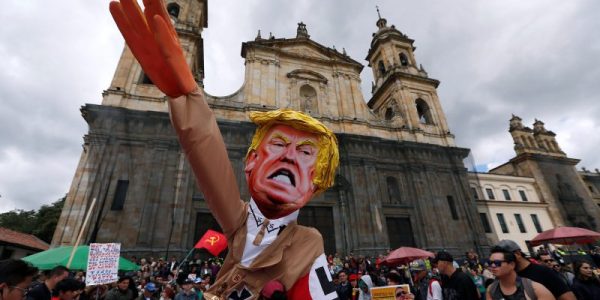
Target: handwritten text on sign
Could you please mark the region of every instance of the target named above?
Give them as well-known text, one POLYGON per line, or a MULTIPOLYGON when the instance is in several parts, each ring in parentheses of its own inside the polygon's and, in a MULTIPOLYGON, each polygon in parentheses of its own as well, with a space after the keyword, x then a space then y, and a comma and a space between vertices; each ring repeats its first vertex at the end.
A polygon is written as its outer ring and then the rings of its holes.
POLYGON ((118 266, 120 254, 120 243, 91 243, 89 247, 89 251, 86 281, 87 286, 92 285, 112 283, 117 281, 118 277, 118 266))

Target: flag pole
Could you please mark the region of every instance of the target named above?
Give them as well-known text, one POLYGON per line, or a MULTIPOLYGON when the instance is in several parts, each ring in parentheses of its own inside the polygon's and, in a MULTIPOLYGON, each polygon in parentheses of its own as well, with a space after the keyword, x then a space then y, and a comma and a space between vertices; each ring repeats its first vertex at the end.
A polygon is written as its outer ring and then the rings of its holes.
POLYGON ((195 248, 193 247, 188 253, 185 257, 179 264, 176 269, 176 274, 179 274, 179 271, 182 265, 188 258, 192 253, 193 252, 195 248))
POLYGON ((85 230, 93 209, 95 205, 96 201, 96 198, 93 198, 93 200, 88 211, 81 228, 74 246, 71 252, 68 262, 66 266, 67 269, 70 268, 74 255, 82 237, 83 233, 85 230))

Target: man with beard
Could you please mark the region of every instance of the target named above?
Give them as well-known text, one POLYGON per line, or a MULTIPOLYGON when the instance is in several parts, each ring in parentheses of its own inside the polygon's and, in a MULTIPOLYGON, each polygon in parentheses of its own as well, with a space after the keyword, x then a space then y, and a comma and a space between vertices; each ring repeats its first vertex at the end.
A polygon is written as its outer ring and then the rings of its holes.
POLYGON ((453 264, 454 260, 451 254, 445 251, 439 251, 433 260, 442 275, 442 291, 444 300, 478 300, 479 296, 478 291, 473 281, 459 268, 455 268, 453 264))
POLYGON ((167 95, 171 120, 181 144, 211 211, 227 237, 230 249, 216 280, 204 295, 208 299, 247 299, 257 297, 265 284, 275 279, 281 281, 291 299, 336 299, 337 295, 323 250, 323 239, 315 229, 297 225, 298 210, 314 197, 332 186, 339 159, 337 140, 332 131, 315 119, 305 114, 289 110, 250 113, 249 118, 258 126, 246 157, 245 173, 251 198, 247 204, 242 201, 236 179, 215 117, 204 98, 204 93, 194 79, 163 1, 159 0, 145 0, 143 13, 136 0, 111 1, 110 10, 133 55, 137 58, 145 73, 159 89, 167 95))

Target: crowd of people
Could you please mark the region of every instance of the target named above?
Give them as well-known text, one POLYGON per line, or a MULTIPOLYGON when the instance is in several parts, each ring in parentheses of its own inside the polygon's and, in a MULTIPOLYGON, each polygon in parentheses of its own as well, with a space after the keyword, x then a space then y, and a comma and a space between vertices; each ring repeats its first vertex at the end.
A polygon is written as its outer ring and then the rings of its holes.
MULTIPOLYGON (((489 256, 480 259, 474 251, 467 252, 464 257, 457 258, 445 251, 438 252, 434 258, 414 261, 407 265, 391 266, 384 264, 384 254, 373 257, 349 254, 345 255, 333 254, 327 256, 329 271, 340 300, 371 300, 371 287, 406 285, 409 289, 398 289, 396 299, 442 300, 519 299, 600 300, 600 282, 598 278, 597 260, 600 256, 599 248, 590 251, 584 260, 568 260, 565 253, 558 249, 551 251, 543 247, 528 257, 514 241, 504 240, 493 247, 489 256)), ((214 281, 222 263, 222 258, 201 259, 197 254, 193 259, 180 262, 175 258, 130 258, 141 267, 139 271, 120 274, 118 281, 111 285, 85 286, 85 273, 81 271, 70 271, 62 266, 43 272, 21 260, 7 260, 0 262, 0 300, 197 300, 204 299, 203 295, 214 281)), ((259 299, 287 299, 285 287, 279 281, 271 281, 262 289, 259 299)))

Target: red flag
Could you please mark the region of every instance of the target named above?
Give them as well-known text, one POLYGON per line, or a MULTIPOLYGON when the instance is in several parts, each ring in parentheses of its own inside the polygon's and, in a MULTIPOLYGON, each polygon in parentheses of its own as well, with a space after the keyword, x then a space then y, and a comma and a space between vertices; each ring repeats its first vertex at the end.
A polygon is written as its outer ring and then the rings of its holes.
POLYGON ((196 244, 193 248, 200 249, 204 248, 214 256, 218 256, 221 252, 227 248, 227 242, 226 238, 224 234, 209 229, 196 244))

